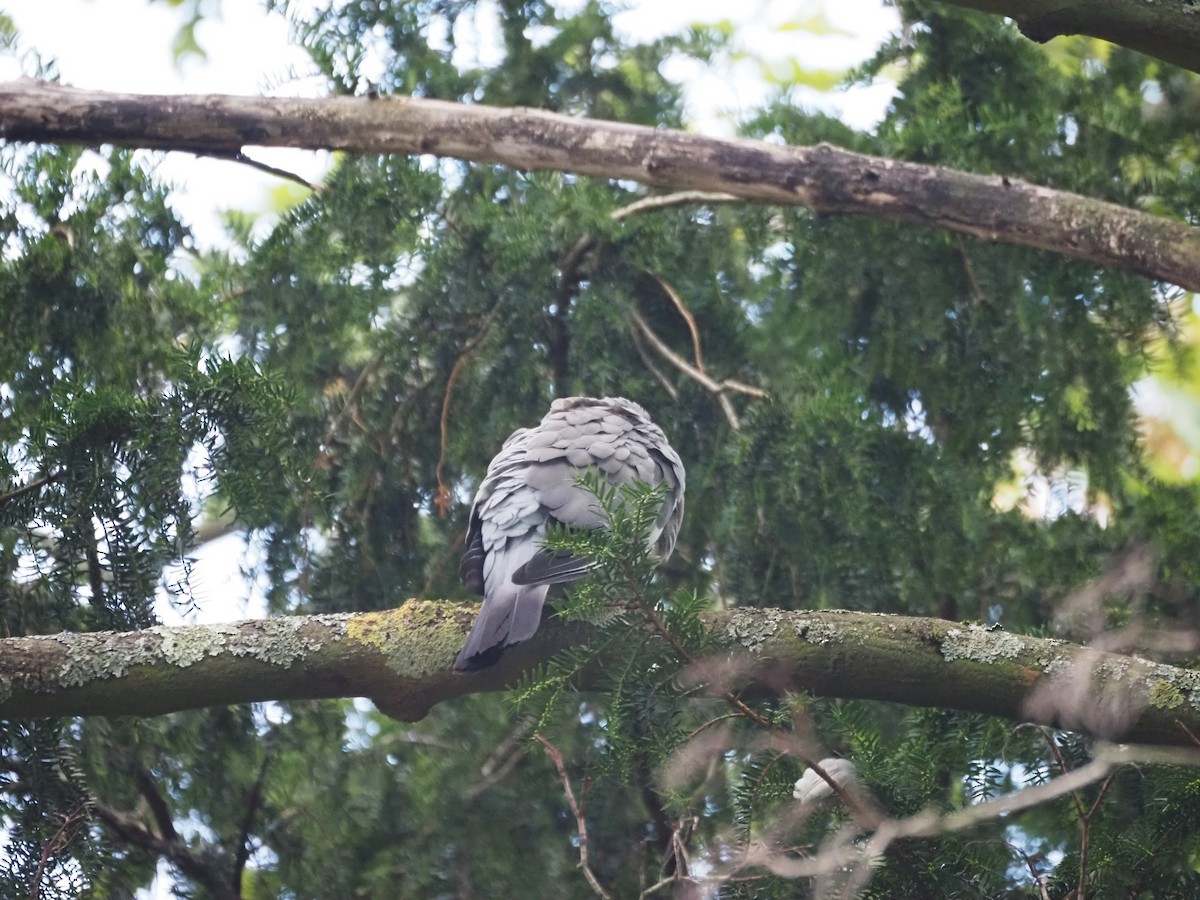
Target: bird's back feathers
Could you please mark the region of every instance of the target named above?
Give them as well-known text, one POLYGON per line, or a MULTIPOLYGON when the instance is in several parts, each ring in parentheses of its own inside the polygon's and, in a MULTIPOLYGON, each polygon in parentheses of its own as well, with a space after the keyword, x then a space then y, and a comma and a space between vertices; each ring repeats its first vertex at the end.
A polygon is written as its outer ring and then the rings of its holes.
POLYGON ((580 475, 591 467, 616 486, 638 481, 654 486, 665 480, 668 494, 649 538, 662 562, 672 553, 682 517, 685 477, 682 462, 663 434, 639 405, 625 399, 572 397, 556 400, 538 427, 514 431, 492 462, 474 500, 459 576, 470 589, 484 596, 483 608, 455 664, 456 670, 474 669, 493 664, 505 647, 530 638, 537 630, 550 586, 572 582, 585 574, 591 563, 565 552, 545 550, 540 546, 551 521, 575 528, 599 528, 607 521, 593 494, 577 482, 580 475))

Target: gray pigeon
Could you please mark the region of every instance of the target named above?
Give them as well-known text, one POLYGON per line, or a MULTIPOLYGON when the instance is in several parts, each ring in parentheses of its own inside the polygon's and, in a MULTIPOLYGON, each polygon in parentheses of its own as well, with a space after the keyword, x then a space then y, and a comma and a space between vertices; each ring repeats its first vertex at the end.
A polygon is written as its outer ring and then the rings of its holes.
POLYGON ((492 461, 474 499, 460 572, 463 583, 486 599, 454 667, 458 670, 480 669, 495 663, 505 648, 530 638, 539 626, 545 601, 552 586, 571 583, 586 573, 592 563, 568 553, 544 550, 541 543, 550 522, 557 522, 573 528, 604 528, 607 519, 593 496, 577 479, 591 467, 617 486, 638 481, 654 486, 665 480, 668 489, 665 502, 647 537, 662 563, 671 555, 678 534, 684 507, 685 475, 681 459, 641 406, 624 398, 569 397, 555 400, 538 427, 515 430, 492 461))

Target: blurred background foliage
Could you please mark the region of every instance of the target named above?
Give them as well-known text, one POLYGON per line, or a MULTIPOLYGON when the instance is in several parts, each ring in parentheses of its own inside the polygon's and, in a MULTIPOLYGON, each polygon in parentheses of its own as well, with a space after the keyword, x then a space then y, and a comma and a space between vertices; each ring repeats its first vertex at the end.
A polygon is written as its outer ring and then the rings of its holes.
MULTIPOLYGON (((196 539, 239 528, 260 551, 256 576, 273 614, 390 608, 410 597, 467 598, 455 572, 472 489, 507 433, 539 419, 555 395, 625 395, 647 406, 688 465, 688 516, 664 582, 715 607, 850 608, 961 619, 1083 640, 1129 623, 1180 634, 1194 626, 1200 567, 1198 326, 1192 298, 1166 286, 1033 250, 857 217, 825 217, 797 208, 688 203, 631 213, 638 185, 424 158, 340 156, 318 191, 283 191, 285 207, 267 230, 232 212, 225 247, 198 249, 139 153, 9 145, 0 151, 7 187, 0 205, 0 618, 6 635, 151 625, 163 590, 190 604, 189 559, 196 539), (646 331, 689 360, 693 339, 676 298, 694 318, 708 374, 757 386, 769 395, 729 394, 735 415, 658 353, 646 331), (1086 617, 1059 615, 1094 584, 1112 585, 1086 617)), ((395 723, 354 702, 215 709, 153 719, 4 723, 0 812, 6 828, 0 896, 124 896, 159 875, 179 897, 589 897, 559 774, 503 697, 477 696, 442 705, 420 724, 395 723)), ((805 144, 822 141, 877 155, 1022 178, 1191 222, 1200 214, 1194 121, 1198 77, 1094 40, 1071 37, 1039 48, 1002 21, 923 1, 903 3, 904 30, 855 73, 771 69, 777 98, 744 119, 745 136, 805 144), (801 108, 794 90, 880 76, 897 78, 898 92, 883 121, 869 134, 801 108)), ((454 63, 454 22, 475 0, 269 6, 285 16, 333 93, 379 92, 542 109, 650 125, 686 127, 680 87, 662 75, 665 60, 738 54, 728 22, 637 45, 617 36, 608 4, 497 0, 498 60, 467 69, 454 63)), ((770 840, 798 855, 814 848, 843 821, 835 806, 782 833, 777 826, 802 767, 793 757, 756 751, 748 724, 728 733, 728 751, 694 792, 666 791, 658 764, 715 711, 629 677, 621 695, 574 695, 542 733, 563 752, 577 791, 585 778, 591 868, 615 896, 634 896, 663 877, 672 833, 684 834, 695 873, 718 872, 750 841, 770 840)), ((893 844, 866 891, 876 896, 1067 897, 1086 875, 1091 897, 1191 897, 1197 890, 1199 780, 1188 770, 1148 767, 1118 773, 1087 820, 1099 787, 960 835, 893 844)), ((1040 734, 974 715, 855 702, 780 698, 762 712, 777 723, 810 722, 827 749, 852 759, 888 813, 957 808, 1083 763, 1089 747, 1072 734, 1040 734)), ((812 888, 753 868, 711 889, 721 896, 797 896, 812 888)), ((211 8, 191 1, 177 51, 199 53, 194 26, 211 8)), ((830 29, 820 14, 788 27, 830 29)))

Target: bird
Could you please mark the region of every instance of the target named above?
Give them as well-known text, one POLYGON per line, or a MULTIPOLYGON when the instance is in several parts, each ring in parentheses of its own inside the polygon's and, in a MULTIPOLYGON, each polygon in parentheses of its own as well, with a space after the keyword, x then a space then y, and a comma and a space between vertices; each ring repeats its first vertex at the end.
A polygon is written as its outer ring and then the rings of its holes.
POLYGON ((615 487, 638 482, 653 486, 665 483, 665 500, 646 538, 660 565, 673 553, 684 511, 685 471, 680 457, 642 406, 622 397, 569 397, 556 399, 537 427, 516 429, 492 460, 473 500, 459 576, 469 590, 484 597, 482 608, 454 665, 456 671, 483 669, 495 663, 506 648, 531 638, 539 627, 547 596, 582 577, 595 563, 565 551, 542 547, 547 528, 557 522, 573 529, 605 528, 607 520, 595 497, 578 479, 590 468, 615 487))

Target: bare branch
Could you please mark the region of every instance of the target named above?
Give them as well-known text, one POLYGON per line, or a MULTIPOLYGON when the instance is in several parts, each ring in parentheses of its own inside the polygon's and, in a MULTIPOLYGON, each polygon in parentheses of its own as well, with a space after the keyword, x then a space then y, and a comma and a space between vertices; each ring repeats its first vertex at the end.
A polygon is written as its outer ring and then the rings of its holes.
POLYGON ((678 399, 678 390, 650 358, 639 332, 635 327, 631 332, 635 348, 642 362, 672 399, 678 399))
POLYGON ((672 286, 657 274, 651 273, 653 277, 671 301, 685 321, 690 334, 693 346, 693 360, 697 370, 705 371, 702 354, 699 330, 694 317, 672 286))
POLYGON ((1041 0, 945 0, 950 4, 997 14, 1012 18, 1026 37, 1042 44, 1057 36, 1082 34, 1112 42, 1200 73, 1200 25, 1190 0, 1159 0, 1153 4, 1130 0, 1057 0, 1049 4, 1041 0))
POLYGON ((0 506, 27 494, 38 491, 43 487, 61 478, 65 472, 61 470, 37 478, 25 484, 8 491, 0 495, 0 506))
POLYGON ((152 775, 146 769, 139 765, 134 773, 136 785, 152 814, 160 837, 167 841, 177 840, 178 837, 169 808, 152 775))
POLYGON ((737 390, 748 393, 754 392, 761 396, 766 394, 739 382, 726 380, 718 382, 701 369, 689 363, 671 349, 653 330, 636 310, 631 310, 629 316, 636 329, 659 355, 697 382, 716 397, 731 427, 735 430, 740 430, 740 420, 728 396, 728 390, 737 390))
POLYGON ((239 890, 244 870, 251 853, 251 833, 254 821, 262 804, 265 781, 271 758, 268 754, 263 758, 259 771, 246 799, 245 807, 240 826, 233 864, 232 883, 234 890, 239 890))
POLYGON ((97 817, 124 841, 150 853, 164 857, 190 878, 202 885, 218 900, 240 900, 240 891, 232 890, 221 876, 213 862, 191 848, 177 837, 169 840, 153 833, 133 816, 98 802, 94 802, 92 807, 97 817))
POLYGON ((859 154, 828 145, 792 147, 740 139, 716 139, 686 132, 568 116, 537 110, 499 108, 396 96, 310 99, 196 95, 136 95, 89 91, 28 79, 0 84, 0 138, 10 141, 93 143, 215 154, 239 153, 247 145, 338 149, 364 153, 430 154, 536 170, 556 170, 676 189, 733 195, 743 200, 806 207, 820 214, 849 213, 942 228, 988 240, 1034 247, 1106 267, 1133 272, 1200 291, 1200 230, 1173 220, 1005 176, 987 176, 859 154))

